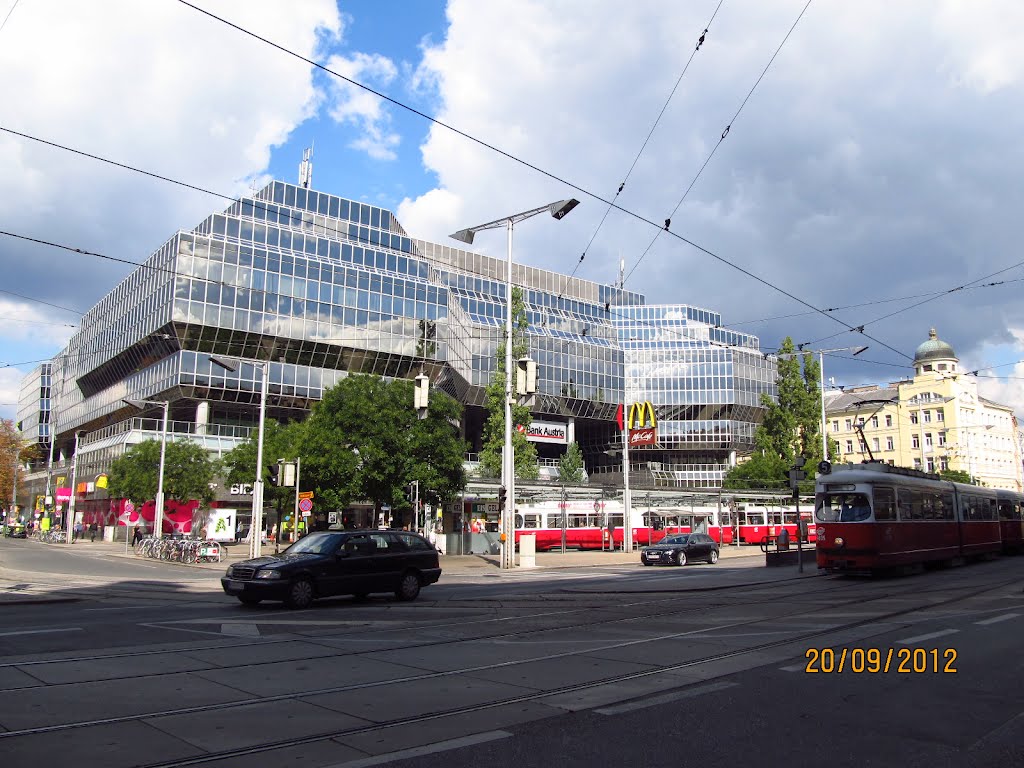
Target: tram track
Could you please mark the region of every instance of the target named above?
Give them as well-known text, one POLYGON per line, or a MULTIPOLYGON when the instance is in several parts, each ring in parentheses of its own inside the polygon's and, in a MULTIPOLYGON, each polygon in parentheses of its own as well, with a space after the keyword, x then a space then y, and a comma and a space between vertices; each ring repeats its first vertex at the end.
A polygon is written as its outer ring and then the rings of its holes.
MULTIPOLYGON (((502 699, 495 702, 435 712, 326 733, 280 740, 259 745, 218 752, 182 760, 148 764, 146 768, 194 765, 228 757, 255 754, 278 748, 367 733, 396 726, 485 710, 504 705, 541 700, 548 697, 700 666, 852 629, 869 624, 965 600, 1016 582, 1016 578, 975 588, 971 585, 956 587, 946 586, 942 591, 970 591, 940 601, 903 608, 824 628, 808 631, 751 647, 722 652, 659 667, 502 699)), ((433 671, 397 678, 247 698, 242 700, 70 722, 0 733, 0 743, 11 738, 82 729, 94 726, 144 721, 162 717, 220 711, 327 694, 348 692, 383 686, 439 679, 515 666, 521 664, 586 655, 659 641, 689 637, 730 629, 755 626, 766 622, 790 620, 810 615, 806 609, 697 629, 691 629, 640 639, 609 643, 605 645, 529 658, 442 671, 433 671)), ((542 632, 640 620, 641 615, 585 624, 519 631, 479 638, 471 637, 426 644, 426 646, 450 645, 482 639, 498 639, 542 632)), ((833 608, 841 608, 904 596, 886 593, 837 603, 833 608)), ((415 649, 422 645, 402 645, 398 650, 415 649)), ((375 649, 365 654, 382 653, 387 649, 375 649)))

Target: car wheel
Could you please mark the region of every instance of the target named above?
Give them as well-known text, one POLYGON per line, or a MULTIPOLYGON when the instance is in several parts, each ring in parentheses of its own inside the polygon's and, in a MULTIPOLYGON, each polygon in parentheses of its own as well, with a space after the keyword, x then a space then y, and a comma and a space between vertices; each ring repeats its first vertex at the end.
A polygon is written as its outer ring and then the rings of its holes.
POLYGON ((717 564, 719 557, 719 552, 716 550, 712 550, 709 555, 708 560, 709 564, 717 564))
POLYGON ((238 596, 238 600, 245 606, 253 606, 257 605, 261 602, 261 598, 254 597, 250 596, 238 596))
POLYGON ((681 551, 676 554, 675 561, 676 565, 681 566, 685 565, 687 561, 686 554, 681 551))
POLYGON ((395 593, 397 598, 404 601, 410 601, 416 599, 420 591, 421 587, 420 579, 418 574, 412 571, 407 571, 402 577, 399 587, 395 593))
POLYGON ((307 608, 312 602, 314 598, 312 583, 307 578, 300 578, 292 583, 285 603, 291 608, 298 609, 307 608))

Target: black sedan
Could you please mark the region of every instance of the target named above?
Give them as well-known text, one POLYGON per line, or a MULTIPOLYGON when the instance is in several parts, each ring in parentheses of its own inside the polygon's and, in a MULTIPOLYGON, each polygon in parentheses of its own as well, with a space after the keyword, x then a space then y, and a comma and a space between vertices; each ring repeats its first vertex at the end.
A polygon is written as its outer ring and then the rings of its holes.
POLYGON ((646 567, 657 564, 670 565, 684 565, 688 562, 703 560, 712 564, 718 563, 719 555, 719 546, 709 535, 698 533, 676 534, 667 536, 659 543, 651 546, 643 547, 641 551, 641 561, 646 567))
POLYGON ((315 598, 339 595, 352 595, 362 599, 374 592, 392 592, 401 600, 414 600, 422 587, 437 582, 441 573, 437 551, 428 540, 414 533, 400 531, 366 530, 314 533, 301 539, 280 554, 243 561, 230 566, 221 581, 225 593, 237 597, 244 605, 254 605, 264 600, 279 600, 294 608, 306 608, 315 598))

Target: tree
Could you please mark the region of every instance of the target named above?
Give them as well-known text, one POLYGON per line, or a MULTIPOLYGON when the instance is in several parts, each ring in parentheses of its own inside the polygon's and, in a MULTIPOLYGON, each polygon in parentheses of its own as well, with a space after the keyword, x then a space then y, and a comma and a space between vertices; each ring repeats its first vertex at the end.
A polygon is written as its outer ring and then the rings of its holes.
MULTIPOLYGON (((501 456, 504 446, 505 417, 506 343, 504 338, 498 345, 496 356, 496 371, 486 390, 486 405, 488 416, 483 428, 483 445, 480 456, 480 468, 485 476, 496 477, 501 475, 501 456)), ((524 479, 535 479, 539 474, 536 449, 526 436, 525 431, 533 419, 529 407, 519 405, 516 401, 516 377, 513 375, 512 430, 512 445, 515 458, 515 476, 524 479)), ((513 362, 529 353, 527 332, 528 322, 521 287, 512 287, 512 356, 513 362)))
POLYGON ((578 484, 583 482, 584 478, 584 465, 582 451, 576 441, 569 444, 565 454, 560 458, 558 468, 559 482, 566 484, 578 484))
MULTIPOLYGON (((164 487, 165 499, 183 502, 194 500, 207 504, 215 497, 211 485, 220 468, 219 463, 201 446, 190 441, 167 441, 165 456, 164 487)), ((114 460, 110 468, 108 492, 111 498, 122 498, 142 502, 155 498, 159 482, 160 440, 148 440, 134 446, 124 455, 114 460)))
POLYGON ((783 490, 788 488, 788 478, 789 464, 776 455, 760 452, 755 454, 748 460, 730 470, 723 480, 723 487, 728 489, 745 490, 783 490))
POLYGON ((27 446, 13 420, 3 418, 0 422, 0 507, 6 507, 12 497, 13 485, 16 475, 21 476, 20 461, 36 458, 37 444, 27 446))
POLYGON ((980 485, 977 479, 971 476, 968 472, 961 470, 956 470, 949 469, 938 472, 940 479, 953 482, 968 484, 980 485))
POLYGON ((454 427, 461 415, 459 403, 439 392, 431 392, 427 418, 419 420, 413 405, 413 383, 406 380, 387 381, 376 376, 350 375, 325 392, 322 400, 315 405, 306 423, 302 456, 303 474, 328 509, 342 509, 355 499, 370 499, 378 510, 384 504, 399 507, 407 503, 405 493, 410 482, 419 479, 422 499, 439 502, 451 498, 465 486, 465 477, 462 462, 467 446, 458 436, 454 427))
MULTIPOLYGON (((788 483, 787 473, 796 456, 805 456, 808 470, 813 470, 822 459, 821 438, 821 394, 819 386, 820 366, 810 352, 796 352, 791 338, 786 337, 779 348, 776 379, 778 398, 774 400, 764 393, 760 401, 765 410, 763 421, 755 431, 754 440, 758 450, 751 460, 730 470, 724 482, 764 483, 763 487, 779 487, 777 483, 788 483)), ((813 484, 813 471, 808 471, 807 485, 813 484)))
MULTIPOLYGON (((271 484, 267 467, 282 458, 294 461, 299 455, 304 439, 305 428, 302 422, 293 422, 283 425, 273 420, 266 420, 264 428, 264 465, 261 469, 261 476, 264 482, 264 503, 275 508, 278 523, 286 511, 293 508, 295 487, 279 487, 271 484)), ((233 484, 250 484, 255 480, 258 432, 254 430, 247 440, 237 446, 225 455, 222 460, 226 473, 226 481, 233 484)))

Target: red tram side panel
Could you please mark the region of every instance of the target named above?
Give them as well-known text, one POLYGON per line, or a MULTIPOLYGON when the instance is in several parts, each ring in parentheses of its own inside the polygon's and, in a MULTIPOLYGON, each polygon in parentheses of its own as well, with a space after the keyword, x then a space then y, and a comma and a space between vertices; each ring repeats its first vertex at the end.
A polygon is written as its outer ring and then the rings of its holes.
POLYGON ((999 525, 1003 552, 1009 554, 1016 554, 1024 552, 1024 501, 1019 494, 997 490, 999 525))

